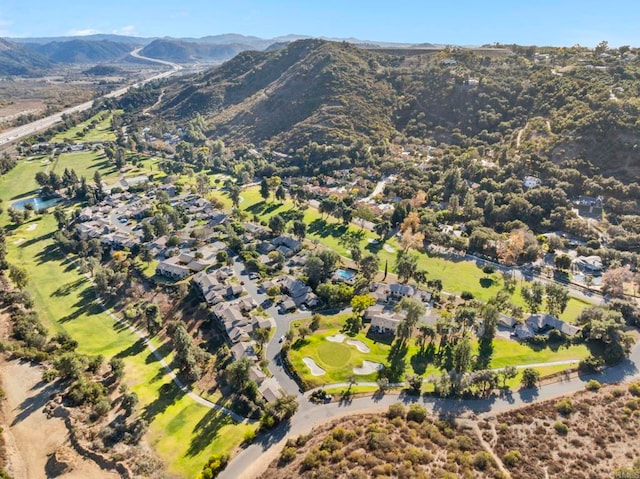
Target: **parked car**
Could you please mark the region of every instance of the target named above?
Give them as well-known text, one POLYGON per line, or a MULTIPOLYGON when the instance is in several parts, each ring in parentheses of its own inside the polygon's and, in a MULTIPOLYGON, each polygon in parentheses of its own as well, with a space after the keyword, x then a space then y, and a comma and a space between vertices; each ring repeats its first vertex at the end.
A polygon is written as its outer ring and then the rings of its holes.
POLYGON ((257 273, 254 272, 249 274, 249 279, 254 280, 259 279, 260 277, 258 273, 257 273))

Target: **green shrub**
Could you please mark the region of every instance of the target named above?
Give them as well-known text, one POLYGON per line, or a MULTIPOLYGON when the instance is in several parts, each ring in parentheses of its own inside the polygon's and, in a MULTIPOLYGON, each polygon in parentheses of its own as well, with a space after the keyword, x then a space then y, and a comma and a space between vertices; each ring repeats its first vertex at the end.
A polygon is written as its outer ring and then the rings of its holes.
POLYGON ((389 406, 388 410, 387 415, 389 419, 393 419, 397 417, 404 418, 406 413, 406 409, 405 409, 404 405, 400 404, 401 403, 397 403, 389 406))
POLYGON ((94 408, 94 412, 98 417, 105 416, 110 411, 111 407, 111 405, 109 401, 105 398, 101 399, 95 404, 94 408))
POLYGON ((589 391, 597 392, 602 386, 600 382, 594 379, 592 379, 585 385, 585 389, 589 391))
POLYGON ((521 461, 522 457, 522 456, 519 450, 512 450, 508 452, 503 456, 503 463, 509 467, 513 467, 518 464, 517 463, 521 461))
POLYGON ((279 462, 283 465, 287 464, 291 462, 295 459, 297 451, 296 447, 286 446, 283 450, 280 456, 279 462))
POLYGON ((418 423, 422 423, 426 419, 427 415, 426 409, 422 406, 414 403, 410 405, 409 409, 406 416, 407 421, 413 421, 418 423))
POLYGON ((493 465, 494 461, 490 453, 484 451, 476 453, 473 459, 473 467, 477 470, 484 471, 493 465))
POLYGON ((558 435, 565 436, 568 434, 568 425, 564 423, 559 421, 553 424, 554 429, 558 435))
POLYGON ((43 372, 42 376, 42 380, 47 383, 54 381, 55 379, 58 375, 58 371, 54 369, 48 369, 43 372))
POLYGON ((198 477, 198 479, 214 479, 226 466, 228 462, 229 458, 227 455, 212 455, 206 463, 198 477))
POLYGON ((628 388, 629 393, 633 395, 634 396, 640 396, 640 382, 636 382, 638 383, 632 383, 628 388))
POLYGON ((569 415, 573 411, 573 407, 572 402, 568 399, 564 399, 559 401, 556 405, 556 410, 561 414, 565 416, 569 415))

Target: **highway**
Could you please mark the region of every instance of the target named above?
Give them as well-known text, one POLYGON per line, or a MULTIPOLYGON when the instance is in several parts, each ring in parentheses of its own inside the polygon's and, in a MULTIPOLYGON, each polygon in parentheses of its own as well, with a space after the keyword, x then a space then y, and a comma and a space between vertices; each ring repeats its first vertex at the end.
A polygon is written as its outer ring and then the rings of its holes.
POLYGON ((131 88, 140 86, 151 81, 166 78, 181 70, 182 66, 166 61, 142 56, 140 53, 141 47, 129 53, 133 57, 171 67, 171 70, 169 70, 139 82, 115 90, 103 96, 69 108, 49 116, 24 125, 13 128, 0 133, 0 146, 4 145, 31 135, 37 132, 45 130, 61 121, 63 115, 67 115, 87 110, 92 107, 95 101, 100 99, 120 97, 131 88))

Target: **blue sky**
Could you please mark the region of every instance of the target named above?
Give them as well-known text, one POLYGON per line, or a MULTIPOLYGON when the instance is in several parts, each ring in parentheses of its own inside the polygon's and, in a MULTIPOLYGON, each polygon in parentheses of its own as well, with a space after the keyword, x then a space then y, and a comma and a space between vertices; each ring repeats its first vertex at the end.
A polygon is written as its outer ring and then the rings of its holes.
POLYGON ((153 0, 3 0, 0 4, 0 36, 55 36, 94 33, 116 33, 146 36, 198 37, 232 32, 269 38, 290 33, 331 37, 353 37, 364 39, 413 43, 480 44, 496 42, 547 45, 575 45, 594 46, 601 40, 608 40, 611 47, 626 44, 640 47, 640 4, 636 1, 549 0, 525 1, 451 1, 305 0, 185 0, 179 1, 153 0))

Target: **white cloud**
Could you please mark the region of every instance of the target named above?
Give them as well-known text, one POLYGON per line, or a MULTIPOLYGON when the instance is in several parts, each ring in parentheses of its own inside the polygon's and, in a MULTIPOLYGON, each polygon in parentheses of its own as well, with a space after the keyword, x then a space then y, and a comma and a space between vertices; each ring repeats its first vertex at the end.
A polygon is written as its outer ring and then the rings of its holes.
POLYGON ((129 25, 113 30, 112 29, 112 34, 123 35, 135 35, 136 31, 135 26, 133 25, 129 25))
POLYGON ((102 33, 98 30, 94 29, 87 28, 89 29, 75 29, 69 30, 66 34, 66 35, 71 36, 84 36, 102 33))

